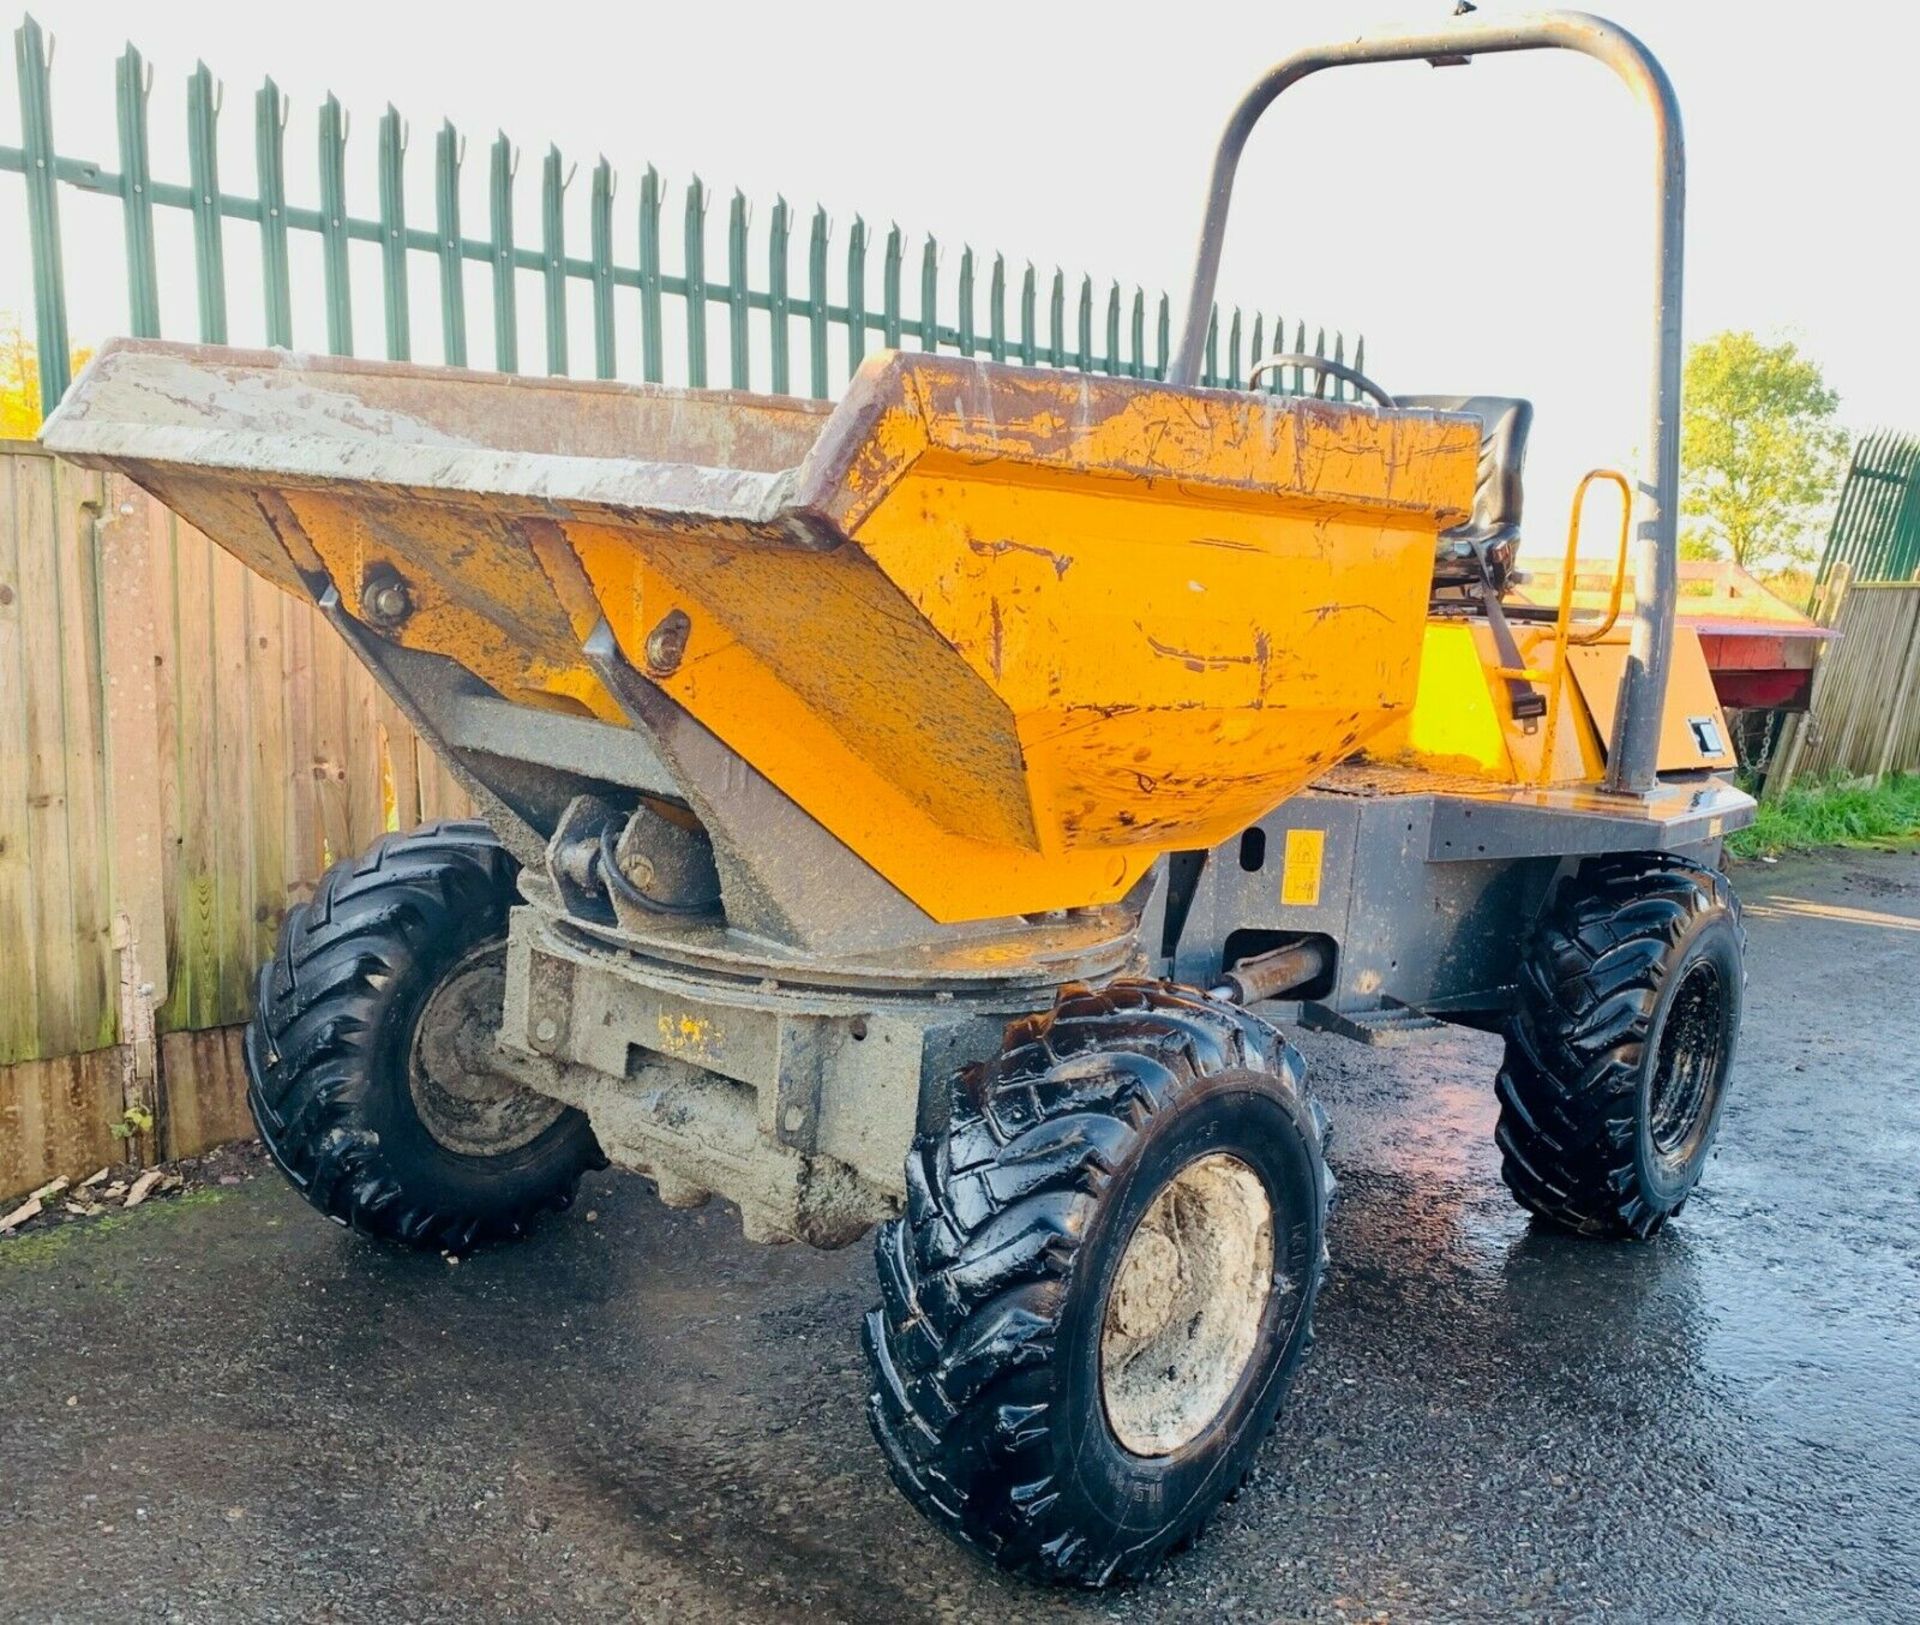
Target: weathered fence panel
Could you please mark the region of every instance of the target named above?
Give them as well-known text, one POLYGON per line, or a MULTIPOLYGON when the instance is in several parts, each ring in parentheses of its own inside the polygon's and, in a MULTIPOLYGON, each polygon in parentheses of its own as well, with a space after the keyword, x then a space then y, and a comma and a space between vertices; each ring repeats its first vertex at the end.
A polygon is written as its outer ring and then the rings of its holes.
POLYGON ((1842 566, 1857 580, 1901 580, 1911 578, 1920 565, 1920 438, 1885 430, 1863 437, 1854 447, 1847 478, 1842 487, 1817 579, 1823 584, 1842 566))
POLYGON ((130 483, 76 469, 23 442, 0 442, 0 1042, 0 1194, 102 1148, 129 1106, 154 1113, 159 1145, 176 1154, 240 1129, 226 1030, 250 1014, 253 978, 285 914, 334 858, 358 851, 380 831, 468 811, 464 796, 314 609, 277 591, 130 483), (201 1099, 179 1075, 169 1101, 169 1057, 213 1092, 201 1099))
POLYGON ((0 946, 8 965, 0 984, 0 1063, 61 1056, 100 1048, 115 1041, 117 1021, 111 923, 102 906, 107 867, 98 584, 91 549, 81 544, 101 488, 99 478, 37 454, 0 456, 0 946))
POLYGON ((1779 751, 1780 765, 1767 782, 1768 795, 1778 795, 1797 779, 1830 776, 1876 779, 1895 772, 1920 772, 1920 580, 1849 582, 1843 569, 1828 587, 1819 617, 1841 634, 1824 652, 1806 717, 1794 718, 1779 751))

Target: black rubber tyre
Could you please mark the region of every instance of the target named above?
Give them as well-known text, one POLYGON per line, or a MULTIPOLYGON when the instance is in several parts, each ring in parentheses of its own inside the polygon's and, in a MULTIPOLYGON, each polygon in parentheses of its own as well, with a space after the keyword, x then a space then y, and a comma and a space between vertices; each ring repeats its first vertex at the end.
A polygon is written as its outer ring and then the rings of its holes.
POLYGON ((345 1226, 409 1246, 461 1251, 479 1242, 517 1237, 537 1211, 567 1207, 582 1171, 606 1164, 584 1115, 566 1108, 530 1140, 498 1155, 476 1155, 444 1145, 421 1118, 410 1079, 418 1024, 429 999, 451 974, 504 940, 518 866, 483 823, 451 821, 381 838, 358 858, 338 863, 323 876, 311 900, 288 913, 274 959, 262 970, 245 1044, 251 1114, 274 1161, 312 1206, 345 1226))
POLYGON ((873 1375, 868 1416, 896 1484, 917 1507, 958 1540, 1029 1579, 1095 1585, 1146 1574, 1169 1552, 1195 1538, 1217 1506, 1243 1482, 1306 1347, 1325 1261, 1324 1224, 1329 1187, 1318 1114, 1303 1094, 1300 1057, 1266 1023, 1186 989, 1128 980, 1098 992, 1070 988, 1049 1013, 1014 1024, 999 1057, 956 1080, 949 1132, 919 1139, 908 1161, 908 1212, 881 1228, 876 1249, 883 1305, 868 1315, 863 1340, 873 1375), (1116 1273, 1143 1213, 1187 1171, 1222 1154, 1257 1177, 1270 1205, 1273 1278, 1245 1364, 1225 1367, 1228 1396, 1196 1435, 1169 1453, 1137 1454, 1123 1444, 1109 1415, 1101 1341, 1116 1273))
POLYGON ((1585 1235, 1648 1238, 1679 1211, 1701 1176, 1717 1132, 1738 1030, 1744 984, 1744 937, 1737 900, 1725 875, 1679 858, 1656 854, 1630 854, 1591 862, 1561 888, 1541 919, 1528 951, 1498 1087, 1503 1176, 1519 1203, 1546 1220, 1585 1235))

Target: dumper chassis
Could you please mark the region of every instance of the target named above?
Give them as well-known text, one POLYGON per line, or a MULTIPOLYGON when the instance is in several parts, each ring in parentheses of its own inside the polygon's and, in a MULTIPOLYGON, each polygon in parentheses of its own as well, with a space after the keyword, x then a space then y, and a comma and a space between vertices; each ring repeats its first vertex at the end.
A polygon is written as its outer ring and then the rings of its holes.
POLYGON ((1182 340, 1165 385, 888 354, 869 361, 838 408, 734 394, 495 379, 409 367, 131 342, 106 347, 47 426, 54 450, 132 476, 272 580, 314 601, 469 790, 482 818, 391 835, 336 865, 287 920, 246 1037, 251 1106, 275 1161, 322 1213, 386 1240, 453 1251, 517 1235, 607 1161, 649 1176, 668 1205, 733 1202, 750 1238, 839 1247, 877 1229, 881 1301, 865 1321, 872 1425, 895 1483, 950 1534, 1022 1575, 1095 1584, 1144 1573, 1197 1533, 1246 1474, 1311 1338, 1333 1179, 1288 1023, 1394 1044, 1448 1021, 1504 1033, 1498 1137, 1509 1187, 1540 1218, 1589 1235, 1647 1238, 1682 1208, 1712 1150, 1745 981, 1738 906, 1717 864, 1723 835, 1749 819, 1696 645, 1673 627, 1682 153, 1671 86, 1639 42, 1598 19, 1564 14, 1300 52, 1254 86, 1221 141, 1182 340), (1403 396, 1314 356, 1275 361, 1353 382, 1364 404, 1196 388, 1233 175, 1247 133, 1285 87, 1328 66, 1573 48, 1615 68, 1656 118, 1655 411, 1635 508, 1634 610, 1596 625, 1502 609, 1518 539, 1525 402, 1403 396))

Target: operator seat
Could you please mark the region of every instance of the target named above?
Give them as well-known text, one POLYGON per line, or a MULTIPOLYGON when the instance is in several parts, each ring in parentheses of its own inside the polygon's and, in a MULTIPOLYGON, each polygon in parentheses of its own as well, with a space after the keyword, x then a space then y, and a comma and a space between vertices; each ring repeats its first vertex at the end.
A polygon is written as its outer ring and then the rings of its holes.
MULTIPOLYGON (((1431 594, 1434 604, 1474 604, 1487 618, 1502 663, 1511 671, 1525 666, 1500 601, 1512 580, 1519 543, 1523 500, 1522 471, 1533 406, 1526 400, 1506 397, 1425 395, 1397 397, 1399 406, 1473 415, 1482 425, 1475 505, 1468 523, 1439 534, 1431 594)), ((1546 710, 1546 698, 1524 678, 1510 676, 1504 680, 1513 716, 1531 731, 1546 710)))
POLYGON ((1507 590, 1519 544, 1523 497, 1522 476, 1527 439, 1533 415, 1532 403, 1523 399, 1487 396, 1412 395, 1396 397, 1399 406, 1473 415, 1482 425, 1478 482, 1471 520, 1440 535, 1433 581, 1434 592, 1463 595, 1463 589, 1479 590, 1489 586, 1496 597, 1507 590))

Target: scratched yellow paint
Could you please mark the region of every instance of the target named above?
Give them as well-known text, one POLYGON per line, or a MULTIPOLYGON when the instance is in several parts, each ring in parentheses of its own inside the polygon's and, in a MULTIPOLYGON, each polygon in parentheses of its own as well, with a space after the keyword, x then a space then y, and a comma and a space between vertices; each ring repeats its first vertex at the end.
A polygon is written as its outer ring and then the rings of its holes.
POLYGON ((349 487, 344 490, 293 489, 286 492, 287 505, 326 566, 350 613, 365 618, 360 593, 371 569, 391 566, 406 580, 414 609, 400 637, 407 646, 448 654, 516 703, 622 721, 622 713, 581 658, 576 636, 525 538, 496 514, 475 507, 397 498, 381 501, 349 487))
POLYGON ((648 632, 677 609, 691 628, 677 668, 648 674, 672 697, 935 918, 955 921, 1111 902, 1135 884, 1160 852, 1225 840, 1414 706, 1435 533, 1466 516, 1477 476, 1478 433, 1470 420, 894 354, 869 360, 800 471, 789 510, 808 515, 808 539, 762 520, 516 510, 492 499, 371 502, 359 491, 289 494, 351 610, 368 569, 391 561, 416 589, 402 641, 451 655, 513 700, 618 720, 621 713, 578 654, 583 633, 603 613, 628 660, 644 671, 648 632))
POLYGON ((983 402, 978 368, 919 359, 881 380, 827 508, 851 544, 809 555, 694 530, 569 524, 565 531, 621 645, 638 664, 648 629, 674 609, 690 618, 685 658, 659 684, 935 917, 956 920, 1108 901, 1125 892, 1160 851, 1224 840, 1410 708, 1415 691, 1434 534, 1470 502, 1478 445, 1470 424, 1001 370, 983 402))

